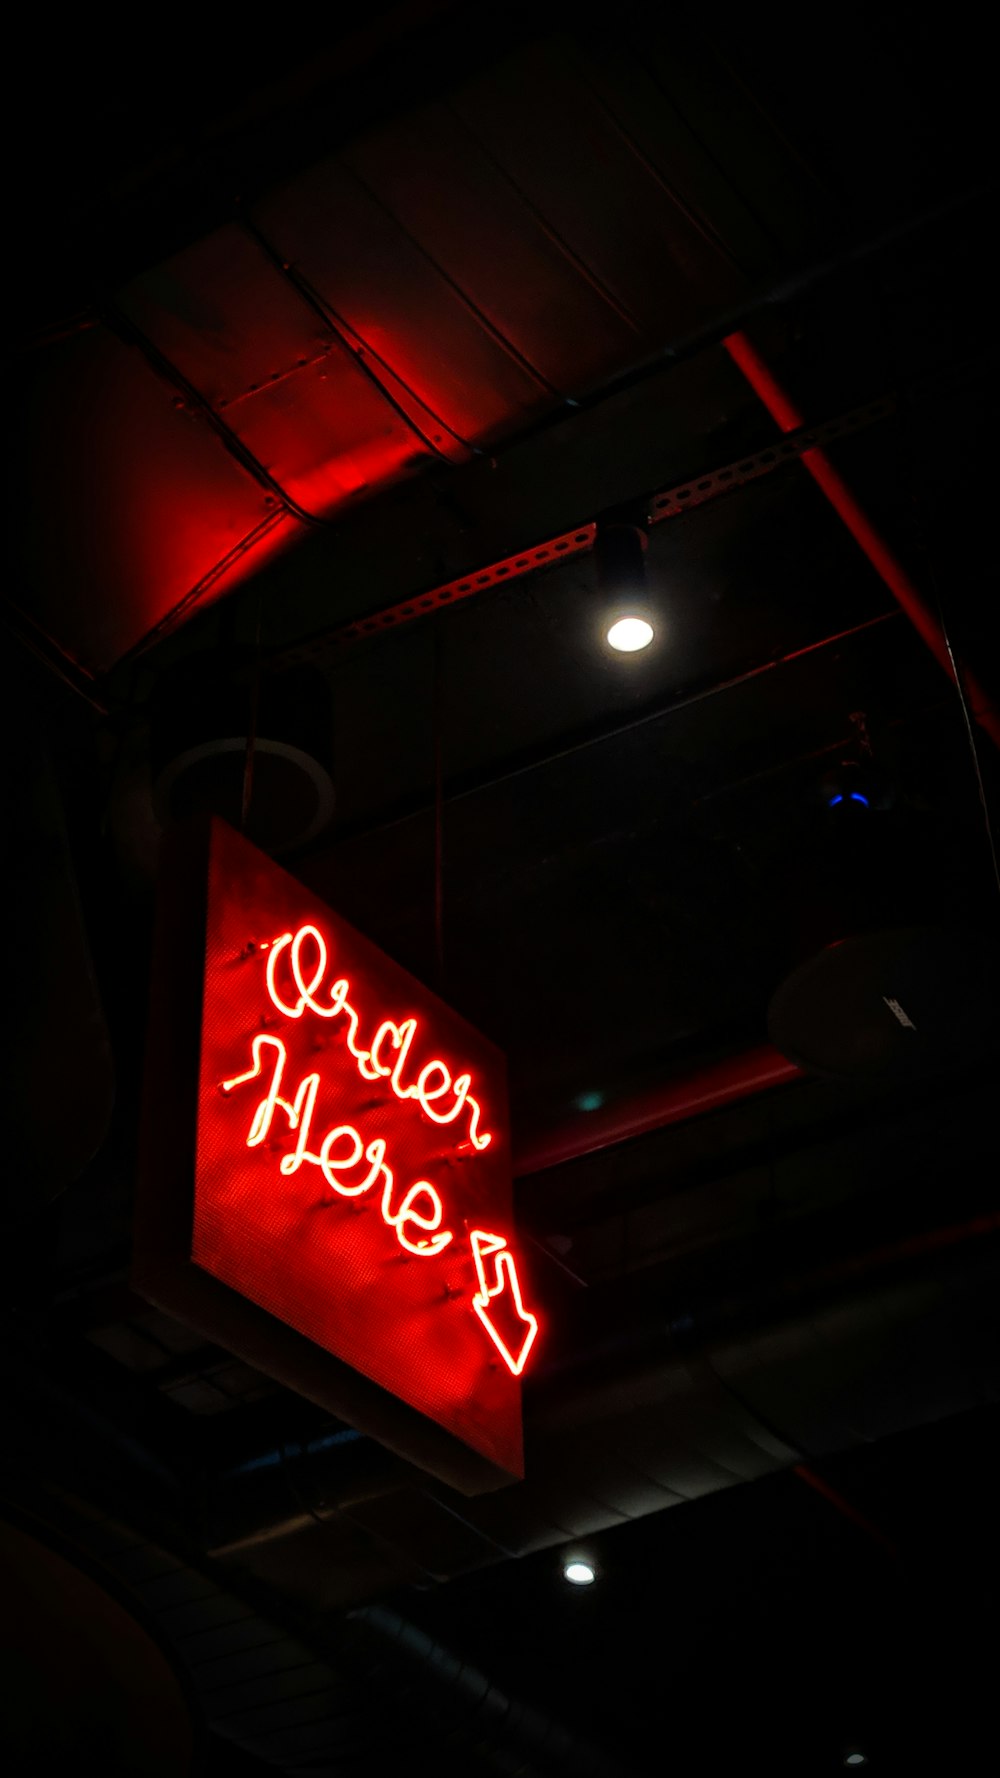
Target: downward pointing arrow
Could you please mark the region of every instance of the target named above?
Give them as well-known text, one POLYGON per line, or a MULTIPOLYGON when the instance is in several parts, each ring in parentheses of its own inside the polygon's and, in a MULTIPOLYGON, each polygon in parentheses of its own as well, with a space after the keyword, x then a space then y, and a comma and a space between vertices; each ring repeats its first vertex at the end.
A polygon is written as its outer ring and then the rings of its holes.
POLYGON ((480 1289, 472 1298, 473 1307, 513 1375, 520 1376, 538 1331, 538 1318, 524 1309, 515 1262, 504 1237, 473 1229, 470 1239, 480 1289), (507 1310, 503 1318, 508 1326, 515 1320, 521 1324, 520 1338, 515 1345, 508 1344, 493 1317, 498 1306, 507 1310), (486 1259, 491 1261, 488 1276, 486 1259))

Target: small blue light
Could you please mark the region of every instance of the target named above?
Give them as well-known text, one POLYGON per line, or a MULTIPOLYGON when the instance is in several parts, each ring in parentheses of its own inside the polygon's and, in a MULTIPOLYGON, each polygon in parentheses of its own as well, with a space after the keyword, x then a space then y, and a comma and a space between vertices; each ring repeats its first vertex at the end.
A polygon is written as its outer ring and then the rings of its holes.
POLYGON ((828 807, 832 808, 843 802, 843 795, 839 793, 829 799, 828 807))
POLYGON ((860 793, 853 791, 850 795, 850 800, 860 804, 866 808, 869 808, 869 801, 867 797, 860 793))
POLYGON ((577 1108, 585 1112, 595 1111, 604 1104, 604 1095, 600 1091, 592 1090, 587 1090, 578 1095, 574 1102, 577 1108))

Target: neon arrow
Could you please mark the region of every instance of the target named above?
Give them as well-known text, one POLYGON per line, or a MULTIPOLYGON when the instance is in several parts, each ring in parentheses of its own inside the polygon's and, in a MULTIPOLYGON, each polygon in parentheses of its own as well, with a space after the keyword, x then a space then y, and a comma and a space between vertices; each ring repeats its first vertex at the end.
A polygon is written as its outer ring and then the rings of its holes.
POLYGON ((474 1229, 469 1233, 480 1289, 472 1298, 473 1307, 508 1367, 514 1376, 520 1376, 538 1331, 538 1319, 524 1308, 514 1258, 507 1247, 505 1237, 474 1229), (511 1351, 489 1314, 491 1306, 501 1300, 506 1291, 510 1291, 510 1305, 525 1330, 516 1351, 511 1351), (492 1260, 493 1284, 489 1282, 484 1261, 488 1257, 492 1260))

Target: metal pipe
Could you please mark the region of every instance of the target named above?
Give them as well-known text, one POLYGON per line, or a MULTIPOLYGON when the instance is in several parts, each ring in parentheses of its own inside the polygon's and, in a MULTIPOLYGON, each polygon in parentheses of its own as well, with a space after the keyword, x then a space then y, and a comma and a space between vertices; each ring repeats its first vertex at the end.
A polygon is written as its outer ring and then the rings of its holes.
MULTIPOLYGON (((974 717, 995 744, 1000 747, 1000 710, 977 679, 962 663, 957 671, 942 625, 889 545, 821 446, 806 450, 800 459, 945 672, 968 696, 974 717)), ((746 335, 740 331, 726 336, 722 345, 784 433, 798 430, 805 423, 800 411, 746 335)))
POLYGON ((881 1528, 860 1511, 842 1494, 807 1464, 800 1463, 793 1466, 793 1474, 824 1499, 840 1514, 882 1547, 894 1562, 899 1562, 899 1553, 897 1547, 881 1528))
POLYGON ((771 1088, 805 1078, 803 1070, 767 1045, 707 1066, 680 1079, 670 1080, 549 1129, 528 1136, 515 1145, 514 1168, 516 1176, 530 1175, 689 1118, 710 1112, 771 1088))
POLYGON ((347 1616, 352 1632, 358 1625, 367 1630, 376 1659, 373 1676, 384 1693, 387 1673, 403 1684, 417 1675, 416 1696, 425 1698, 430 1682, 464 1703, 462 1727, 450 1731, 450 1738, 459 1737, 459 1747, 473 1743, 489 1769, 515 1775, 535 1771, 572 1773, 574 1778, 629 1778, 636 1768, 625 1765, 558 1720, 502 1690, 482 1670, 453 1653, 419 1625, 386 1606, 378 1603, 355 1608, 347 1616))

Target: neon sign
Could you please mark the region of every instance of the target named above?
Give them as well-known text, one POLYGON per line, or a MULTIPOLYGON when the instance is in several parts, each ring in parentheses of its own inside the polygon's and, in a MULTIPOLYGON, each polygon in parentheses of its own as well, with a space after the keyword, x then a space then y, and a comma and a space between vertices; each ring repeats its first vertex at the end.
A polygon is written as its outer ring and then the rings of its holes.
POLYGON ((537 1317, 524 1310, 516 1268, 504 1237, 475 1230, 470 1235, 480 1289, 473 1298, 473 1307, 512 1373, 519 1376, 538 1332, 537 1317), (518 1320, 524 1324, 525 1331, 516 1347, 512 1350, 490 1314, 491 1304, 501 1297, 508 1288, 511 1293, 518 1320), (487 1256, 492 1260, 493 1284, 489 1283, 484 1261, 487 1256))
POLYGON ((137 1237, 136 1286, 267 1370, 275 1348, 294 1355, 273 1367, 286 1380, 301 1358, 311 1380, 302 1386, 352 1421, 451 1480, 482 1459, 472 1489, 522 1472, 520 1381, 537 1345, 539 1328, 512 1223, 510 1153, 504 1060, 488 1041, 311 893, 217 820, 203 842, 197 921, 188 920, 163 972, 172 1041, 150 1046, 145 1172, 161 1182, 142 1189, 160 1205, 158 1237, 137 1237), (423 1417, 398 1433, 387 1395, 423 1417), (436 1433, 419 1429, 427 1420, 444 1433, 445 1459, 423 1457, 436 1433), (187 1165, 191 1175, 189 1212, 179 1206, 177 1182, 187 1165), (190 1101, 194 1131, 185 1150, 183 1105, 190 1101), (168 1264, 163 1251, 172 1243, 184 1254, 168 1264), (335 1362, 328 1388, 323 1355, 335 1362))
MULTIPOLYGON (((251 1041, 252 1067, 218 1084, 224 1094, 270 1075, 266 1093, 254 1110, 245 1146, 259 1147, 270 1137, 276 1111, 283 1114, 295 1146, 280 1157, 279 1172, 289 1178, 305 1163, 318 1167, 331 1191, 356 1199, 381 1184, 381 1215, 403 1249, 419 1257, 435 1257, 454 1240, 453 1230, 442 1228, 444 1209, 437 1189, 426 1179, 414 1181, 393 1210, 394 1174, 386 1159, 387 1141, 379 1136, 366 1143, 354 1124, 340 1123, 328 1129, 315 1153, 308 1147, 321 1079, 317 1071, 302 1077, 291 1100, 281 1095, 287 1060, 286 1044, 277 1037, 258 1032, 251 1041), (406 1232, 409 1224, 425 1232, 414 1239, 406 1232), (422 1201, 430 1210, 423 1215, 414 1206, 422 1201), (345 1142, 349 1151, 334 1155, 345 1142)), ((440 1126, 454 1123, 465 1112, 466 1147, 480 1152, 490 1146, 492 1135, 480 1130, 481 1106, 471 1092, 472 1076, 467 1071, 453 1076, 446 1063, 436 1058, 425 1063, 413 1083, 404 1086, 402 1076, 419 1027, 417 1017, 381 1021, 367 1050, 357 1044, 360 1016, 348 999, 351 983, 343 976, 324 988, 329 952, 325 939, 316 925, 306 924, 253 947, 267 956, 266 985, 271 1004, 285 1019, 299 1020, 307 1009, 318 1018, 346 1020, 345 1042, 363 1080, 388 1082, 397 1100, 415 1100, 421 1112, 440 1126), (278 961, 286 951, 297 996, 293 1004, 283 996, 278 980, 278 961), (314 967, 307 982, 301 954, 307 941, 315 957, 314 967), (386 1039, 399 1054, 392 1065, 380 1059, 386 1039), (454 1095, 450 1110, 437 1110, 437 1100, 454 1095), (427 1082, 437 1076, 433 1091, 427 1082)), ((512 1375, 520 1375, 538 1330, 537 1318, 524 1310, 516 1266, 504 1237, 473 1230, 469 1236, 479 1287, 470 1302, 512 1375), (522 1334, 512 1345, 498 1331, 489 1312, 490 1303, 508 1290, 522 1334), (487 1283, 484 1255, 492 1256, 494 1283, 487 1283)))

